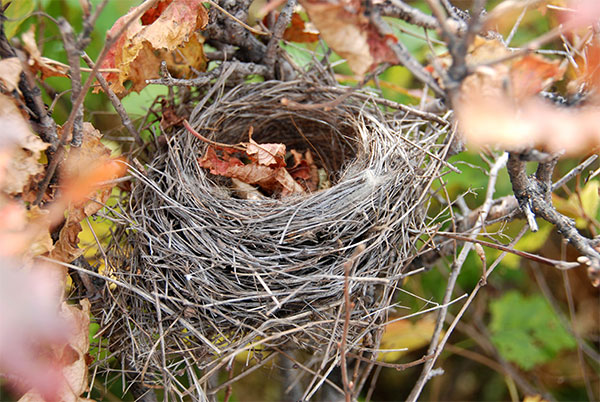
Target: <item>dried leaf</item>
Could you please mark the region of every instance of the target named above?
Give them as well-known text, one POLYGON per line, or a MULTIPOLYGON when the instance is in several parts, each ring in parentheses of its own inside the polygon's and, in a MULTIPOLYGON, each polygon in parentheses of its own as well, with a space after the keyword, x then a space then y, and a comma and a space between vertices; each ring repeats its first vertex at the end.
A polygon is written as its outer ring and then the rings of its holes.
POLYGON ((212 146, 208 146, 206 152, 204 156, 198 160, 199 165, 204 168, 209 169, 211 174, 224 176, 228 177, 228 170, 230 166, 243 166, 243 162, 237 158, 233 157, 226 153, 224 158, 219 158, 215 150, 212 146))
POLYGON ((510 69, 510 80, 512 95, 517 99, 525 99, 537 94, 548 87, 553 83, 561 79, 564 75, 565 69, 560 67, 560 60, 549 60, 536 55, 527 55, 516 60, 512 65, 510 69))
POLYGON ((236 195, 243 199, 252 200, 263 200, 267 198, 259 191, 257 187, 253 186, 233 177, 232 180, 232 188, 236 195))
MULTIPOLYGON (((63 302, 59 314, 60 318, 71 328, 71 335, 67 344, 59 345, 55 345, 51 347, 53 357, 57 365, 61 370, 62 378, 61 385, 58 389, 56 400, 84 402, 92 400, 85 398, 79 396, 88 389, 88 369, 86 359, 86 355, 89 349, 90 302, 85 299, 80 302, 81 309, 63 302)), ((21 398, 18 402, 42 402, 48 400, 35 391, 30 391, 21 398)))
MULTIPOLYGON (((511 97, 517 101, 525 99, 535 95, 563 77, 565 70, 563 66, 561 69, 559 60, 551 60, 535 55, 527 55, 490 66, 481 66, 476 69, 474 74, 467 77, 461 85, 461 98, 467 98, 471 96, 491 98, 511 97)), ((469 64, 476 65, 497 60, 510 54, 510 52, 502 42, 497 39, 486 39, 477 36, 466 59, 469 64)), ((445 66, 449 66, 448 60, 444 58, 445 66)))
POLYGON ((456 108, 461 130, 473 145, 480 146, 492 144, 501 146, 507 149, 512 149, 523 147, 543 146, 546 151, 553 152, 564 150, 571 155, 586 154, 595 146, 600 145, 600 110, 595 107, 584 107, 580 109, 561 108, 539 99, 531 99, 518 105, 513 104, 510 100, 501 98, 489 99, 482 97, 470 97, 466 102, 458 103, 456 108))
POLYGON ((78 235, 82 230, 81 224, 78 222, 70 222, 68 219, 64 227, 60 231, 58 240, 55 244, 54 248, 49 255, 49 257, 58 261, 61 261, 69 263, 71 262, 83 254, 83 250, 78 248, 77 245, 79 241, 78 235))
MULTIPOLYGON (((459 95, 454 101, 461 130, 472 144, 479 146, 488 144, 499 145, 512 150, 519 147, 542 146, 550 152, 565 149, 570 153, 578 153, 594 143, 598 143, 596 126, 590 122, 598 112, 591 108, 579 111, 558 109, 534 96, 563 77, 565 69, 560 67, 559 61, 554 61, 535 55, 526 55, 488 66, 482 65, 463 81, 459 95)), ((470 56, 479 63, 497 60, 505 55, 501 49, 504 45, 495 40, 488 40, 479 38, 477 47, 470 56)))
POLYGON ((124 175, 127 166, 120 160, 110 158, 110 150, 100 142, 101 133, 89 123, 84 123, 82 146, 78 148, 71 148, 63 169, 64 182, 62 202, 68 204, 66 220, 59 234, 59 238, 49 256, 60 261, 71 262, 82 254, 82 250, 77 247, 79 241, 78 236, 82 229, 79 222, 101 210, 112 193, 112 185, 101 184, 124 175))
POLYGON ((364 14, 364 8, 359 0, 301 0, 300 2, 307 12, 311 21, 319 31, 323 39, 334 51, 347 60, 349 66, 357 76, 362 76, 383 62, 398 63, 397 57, 389 45, 397 40, 391 35, 381 36, 375 27, 373 27, 369 20, 364 14))
POLYGON ((245 151, 251 159, 256 160, 258 164, 268 166, 275 166, 279 167, 285 165, 285 160, 286 148, 284 144, 276 144, 272 143, 260 144, 256 143, 251 137, 245 151))
POLYGON ((20 194, 33 176, 43 172, 44 168, 38 161, 42 151, 46 149, 49 145, 36 136, 31 132, 28 124, 23 118, 21 114, 13 102, 6 96, 0 93, 0 124, 4 133, 0 142, 0 148, 8 147, 13 149, 9 152, 9 162, 5 167, 5 175, 0 175, 2 179, 1 188, 4 193, 12 195, 20 194))
POLYGON ((22 71, 22 66, 20 60, 16 57, 12 57, 0 60, 0 81, 8 94, 18 88, 18 84, 20 80, 20 75, 22 71))
POLYGON ((308 30, 305 23, 301 17, 298 13, 293 13, 290 26, 285 29, 283 36, 283 40, 290 41, 300 43, 309 43, 318 41, 319 37, 319 34, 308 30))
MULTIPOLYGON (((136 20, 129 25, 124 33, 111 48, 101 67, 106 68, 118 68, 120 73, 106 73, 105 77, 110 84, 113 91, 121 97, 128 93, 123 84, 127 81, 132 82, 132 90, 139 91, 146 86, 146 79, 158 78, 159 69, 161 61, 165 60, 172 74, 180 78, 188 78, 193 70, 204 71, 206 67, 206 59, 202 48, 203 38, 196 34, 196 30, 204 29, 208 21, 208 14, 200 0, 175 0, 161 2, 154 8, 145 13, 143 19, 136 20)), ((128 14, 118 19, 107 35, 115 35, 143 5, 132 9, 128 14)))
POLYGON ((293 179, 284 167, 277 167, 277 163, 272 167, 256 162, 245 165, 237 158, 232 156, 226 152, 223 153, 223 157, 219 157, 213 147, 214 146, 208 146, 205 155, 198 161, 200 166, 209 170, 213 174, 237 179, 244 183, 251 185, 259 185, 263 190, 284 196, 304 193, 304 189, 293 179))
POLYGON ((24 50, 28 53, 29 57, 27 63, 29 64, 31 71, 35 74, 41 71, 41 79, 42 81, 49 77, 57 76, 62 77, 68 77, 69 67, 63 64, 42 56, 37 46, 35 38, 35 30, 36 26, 32 25, 28 31, 21 36, 24 50))
POLYGON ((287 168, 288 171, 293 178, 307 190, 312 192, 317 190, 319 182, 319 177, 318 168, 314 162, 311 151, 307 150, 304 155, 294 150, 290 150, 294 160, 294 165, 287 168))
POLYGON ((29 245, 28 254, 32 256, 39 256, 51 252, 54 247, 52 238, 48 229, 50 226, 50 220, 49 211, 39 208, 39 206, 30 206, 27 212, 27 219, 30 226, 34 221, 37 226, 41 228, 37 234, 31 241, 29 245))

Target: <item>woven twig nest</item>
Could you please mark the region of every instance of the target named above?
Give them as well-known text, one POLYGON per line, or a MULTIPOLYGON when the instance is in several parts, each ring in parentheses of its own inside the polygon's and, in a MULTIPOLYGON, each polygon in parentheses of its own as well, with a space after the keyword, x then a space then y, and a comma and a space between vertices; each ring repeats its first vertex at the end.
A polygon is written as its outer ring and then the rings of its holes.
POLYGON ((126 267, 115 274, 130 286, 120 290, 118 299, 128 306, 125 333, 132 339, 127 349, 149 382, 148 372, 157 372, 155 379, 161 382, 162 352, 205 368, 246 348, 268 348, 291 344, 322 353, 327 360, 336 355, 344 330, 345 288, 353 304, 346 338, 347 350, 377 346, 377 333, 393 302, 392 295, 403 275, 403 269, 417 251, 417 238, 425 232, 424 205, 428 187, 441 166, 435 154, 441 151, 438 132, 427 121, 411 119, 403 112, 385 109, 363 93, 352 95, 339 102, 342 90, 302 81, 244 84, 229 90, 212 87, 193 112, 189 122, 204 136, 221 143, 247 142, 249 126, 254 128, 253 139, 260 143, 284 143, 288 149, 313 151, 317 165, 327 171, 332 187, 308 194, 256 200, 242 199, 231 188, 229 179, 212 175, 196 162, 208 146, 184 129, 168 137, 167 143, 135 183, 130 202, 126 241, 133 247, 126 267), (329 107, 311 107, 328 102, 329 107))

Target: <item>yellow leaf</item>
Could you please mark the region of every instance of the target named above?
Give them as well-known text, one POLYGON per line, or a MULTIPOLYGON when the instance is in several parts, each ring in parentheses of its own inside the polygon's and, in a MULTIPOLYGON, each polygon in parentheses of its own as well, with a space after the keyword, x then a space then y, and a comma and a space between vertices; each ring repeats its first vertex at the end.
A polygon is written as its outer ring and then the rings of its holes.
POLYGON ((548 401, 544 399, 541 395, 527 395, 523 400, 523 402, 548 402, 548 401))
POLYGON ((388 352, 383 352, 378 355, 377 359, 381 361, 392 362, 396 361, 403 355, 408 352, 428 345, 434 332, 435 322, 432 316, 427 316, 414 323, 408 320, 404 320, 393 322, 387 325, 380 344, 380 349, 385 350, 393 350, 388 352), (397 349, 408 349, 404 351, 397 349))
POLYGON ((594 219, 596 216, 600 207, 600 195, 599 197, 600 183, 595 180, 587 183, 581 190, 579 194, 572 193, 567 200, 553 194, 553 203, 556 209, 561 213, 571 218, 575 219, 577 228, 581 229, 586 227, 588 223, 587 217, 594 219))

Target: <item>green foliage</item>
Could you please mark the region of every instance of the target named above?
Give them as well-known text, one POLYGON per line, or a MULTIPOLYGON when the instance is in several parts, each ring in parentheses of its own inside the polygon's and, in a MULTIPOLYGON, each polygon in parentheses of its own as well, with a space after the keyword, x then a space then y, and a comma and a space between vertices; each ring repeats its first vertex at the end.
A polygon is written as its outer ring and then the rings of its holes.
POLYGON ((555 357, 561 350, 574 348, 576 344, 574 339, 560 324, 553 310, 541 295, 535 295, 528 298, 515 291, 510 291, 501 298, 492 302, 490 306, 492 318, 490 329, 492 333, 492 341, 504 358, 519 365, 523 369, 528 370, 539 364, 546 363, 555 357))
MULTIPOLYGON (((12 0, 9 7, 6 10, 5 15, 8 19, 4 25, 6 35, 8 39, 12 38, 17 32, 27 16, 34 11, 36 2, 31 0, 12 0)), ((10 0, 2 0, 2 5, 5 6, 10 0)))

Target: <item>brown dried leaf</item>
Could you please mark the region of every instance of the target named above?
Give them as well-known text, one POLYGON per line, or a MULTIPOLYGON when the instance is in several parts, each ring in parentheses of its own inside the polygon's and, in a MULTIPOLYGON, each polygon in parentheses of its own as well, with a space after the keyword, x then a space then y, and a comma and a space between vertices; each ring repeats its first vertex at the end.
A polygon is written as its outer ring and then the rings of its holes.
POLYGON ((201 167, 209 169, 212 174, 233 178, 250 185, 257 185, 269 192, 283 196, 294 194, 300 194, 304 193, 304 189, 294 180, 284 167, 273 167, 255 162, 250 164, 245 165, 237 158, 233 157, 226 152, 221 159, 216 153, 213 147, 209 146, 204 156, 198 160, 201 167))
POLYGON ((0 125, 4 133, 1 137, 0 142, 0 148, 13 148, 7 153, 9 161, 4 168, 4 174, 0 173, 1 185, 0 187, 3 192, 10 195, 20 194, 33 176, 43 172, 44 168, 38 161, 42 151, 46 149, 49 145, 33 134, 30 129, 28 124, 23 118, 21 114, 11 99, 0 93, 0 125))
POLYGON ((68 219, 64 226, 60 232, 58 241, 54 244, 54 249, 50 252, 49 257, 58 261, 70 263, 83 254, 83 250, 78 248, 77 245, 79 241, 78 235, 82 230, 81 224, 78 222, 70 222, 68 219))
POLYGON ((38 48, 35 38, 35 24, 30 27, 30 29, 22 35, 23 48, 29 54, 28 64, 33 73, 41 72, 41 79, 42 81, 49 77, 57 76, 62 77, 68 77, 69 67, 63 64, 45 57, 42 57, 41 53, 38 48))
POLYGON ((285 166, 285 160, 286 148, 284 144, 276 143, 257 144, 251 137, 249 143, 246 147, 246 152, 251 159, 256 160, 257 164, 268 166, 285 166))
POLYGON ((20 60, 16 57, 12 57, 0 60, 0 81, 5 89, 9 93, 13 91, 18 88, 18 84, 20 80, 20 75, 22 71, 22 66, 20 60))
POLYGON ((319 31, 323 39, 334 51, 347 60, 349 66, 357 76, 362 76, 380 63, 384 62, 397 63, 398 59, 389 45, 397 39, 392 36, 381 36, 365 15, 363 6, 359 0, 299 0, 307 12, 311 21, 319 31))
POLYGON ((31 241, 29 245, 28 254, 32 256, 39 256, 50 252, 54 249, 53 241, 48 229, 50 226, 50 215, 48 210, 43 210, 37 206, 30 206, 27 212, 27 220, 30 225, 34 222, 40 229, 31 241))
MULTIPOLYGON (((125 32, 111 48, 101 67, 106 68, 117 68, 121 72, 104 74, 114 92, 121 97, 126 95, 127 91, 123 85, 124 81, 131 81, 133 90, 138 92, 147 85, 145 80, 159 77, 160 61, 165 60, 172 74, 180 78, 189 78, 193 69, 203 72, 206 68, 206 59, 202 48, 203 38, 196 34, 196 30, 204 29, 208 21, 208 14, 200 0, 167 0, 159 3, 154 9, 147 11, 143 18, 135 21, 128 26, 125 32)), ((128 14, 118 19, 107 35, 113 35, 121 29, 125 24, 143 5, 132 9, 128 14)))
POLYGON ((311 151, 307 150, 304 156, 299 152, 295 150, 290 150, 294 160, 294 165, 286 169, 294 179, 309 191, 314 191, 318 190, 319 178, 318 168, 314 162, 311 151))

